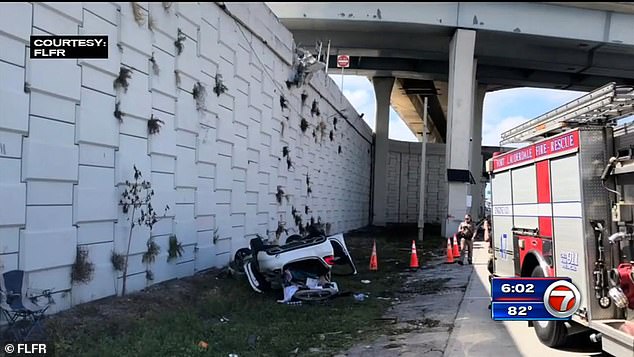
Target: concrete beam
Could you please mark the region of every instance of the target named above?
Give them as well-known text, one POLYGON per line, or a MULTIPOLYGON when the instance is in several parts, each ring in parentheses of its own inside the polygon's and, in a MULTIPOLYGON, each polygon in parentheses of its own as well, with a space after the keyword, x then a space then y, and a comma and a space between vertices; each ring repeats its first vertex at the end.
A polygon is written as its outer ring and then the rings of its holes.
MULTIPOLYGON (((476 35, 476 31, 457 29, 450 43, 448 105, 447 142, 446 147, 446 169, 470 170, 470 166, 472 147, 471 147, 473 107, 475 82, 475 65, 474 54, 476 35)), ((448 205, 447 216, 442 228, 442 235, 446 236, 456 231, 460 221, 468 211, 466 203, 470 184, 462 182, 448 182, 448 205)))
POLYGON ((394 84, 395 78, 391 77, 374 77, 372 81, 374 88, 376 103, 375 140, 375 151, 373 199, 373 215, 372 224, 378 226, 385 226, 386 222, 387 190, 387 176, 385 170, 388 162, 389 140, 389 115, 391 92, 394 84))
POLYGON ((471 185, 471 193, 472 199, 471 214, 474 219, 480 218, 483 213, 482 207, 484 200, 482 194, 483 190, 482 177, 483 158, 482 153, 482 132, 483 110, 483 104, 486 92, 486 86, 482 85, 476 85, 474 89, 474 100, 473 111, 472 132, 471 151, 472 153, 470 169, 476 181, 474 185, 471 185))

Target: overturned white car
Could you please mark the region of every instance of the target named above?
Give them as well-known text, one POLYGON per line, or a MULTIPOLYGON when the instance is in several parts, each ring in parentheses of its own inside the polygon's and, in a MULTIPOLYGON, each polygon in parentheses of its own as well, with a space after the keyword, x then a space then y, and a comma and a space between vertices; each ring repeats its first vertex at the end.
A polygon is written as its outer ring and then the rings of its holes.
POLYGON ((236 265, 242 265, 251 286, 257 293, 268 289, 285 288, 285 301, 290 299, 289 292, 292 292, 292 298, 300 300, 321 300, 326 299, 338 293, 337 283, 331 282, 332 268, 336 265, 347 265, 350 269, 346 274, 355 275, 357 271, 350 254, 346 246, 343 234, 339 234, 327 237, 323 235, 312 234, 307 237, 296 235, 289 236, 284 245, 265 245, 261 238, 255 238, 250 241, 250 248, 244 248, 237 251, 235 257, 236 265))

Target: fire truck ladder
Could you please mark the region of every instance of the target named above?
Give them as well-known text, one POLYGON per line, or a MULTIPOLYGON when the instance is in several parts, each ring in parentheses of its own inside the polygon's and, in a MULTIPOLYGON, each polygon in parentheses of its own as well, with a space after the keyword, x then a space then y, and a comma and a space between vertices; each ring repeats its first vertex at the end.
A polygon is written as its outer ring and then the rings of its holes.
POLYGON ((564 105, 520 125, 501 134, 501 145, 511 143, 530 142, 565 131, 567 128, 588 125, 612 126, 616 125, 617 120, 634 114, 634 86, 626 85, 618 85, 612 82, 604 86, 564 105))

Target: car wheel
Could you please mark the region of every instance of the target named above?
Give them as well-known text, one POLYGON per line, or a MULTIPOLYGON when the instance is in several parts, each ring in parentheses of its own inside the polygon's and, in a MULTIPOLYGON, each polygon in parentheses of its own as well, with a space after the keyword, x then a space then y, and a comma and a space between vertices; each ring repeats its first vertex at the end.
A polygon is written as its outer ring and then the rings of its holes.
MULTIPOLYGON (((534 321, 533 326, 540 341, 545 345, 552 348, 559 347, 565 343, 567 336, 567 329, 563 321, 534 321)), ((542 268, 538 266, 534 268, 531 277, 545 277, 542 268)))

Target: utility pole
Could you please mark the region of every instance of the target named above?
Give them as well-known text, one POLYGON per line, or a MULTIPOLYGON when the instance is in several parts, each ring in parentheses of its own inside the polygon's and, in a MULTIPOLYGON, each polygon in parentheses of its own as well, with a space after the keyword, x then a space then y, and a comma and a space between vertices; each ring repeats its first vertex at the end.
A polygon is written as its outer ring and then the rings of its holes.
POLYGON ((428 97, 424 97, 423 120, 423 125, 421 139, 421 154, 420 177, 419 206, 418 229, 418 240, 422 246, 423 239, 424 233, 425 215, 425 209, 426 173, 426 141, 427 131, 426 124, 428 113, 428 97))

